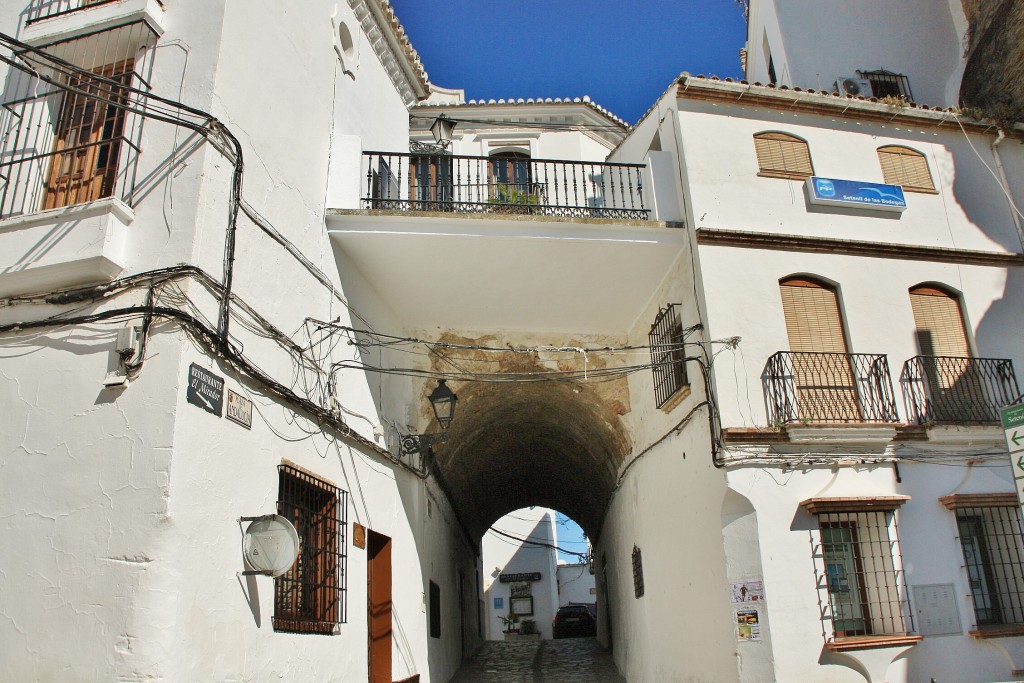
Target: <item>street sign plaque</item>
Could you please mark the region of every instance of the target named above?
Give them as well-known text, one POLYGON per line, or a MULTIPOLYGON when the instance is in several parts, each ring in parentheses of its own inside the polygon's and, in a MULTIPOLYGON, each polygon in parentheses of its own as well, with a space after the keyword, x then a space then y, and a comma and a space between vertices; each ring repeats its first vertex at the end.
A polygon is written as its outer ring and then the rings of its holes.
MULTIPOLYGON (((1004 430, 1008 451, 1012 454, 1017 452, 1024 451, 1024 404, 1012 405, 1000 410, 1001 422, 1004 430)), ((1012 462, 1017 459, 1011 458, 1012 462)))

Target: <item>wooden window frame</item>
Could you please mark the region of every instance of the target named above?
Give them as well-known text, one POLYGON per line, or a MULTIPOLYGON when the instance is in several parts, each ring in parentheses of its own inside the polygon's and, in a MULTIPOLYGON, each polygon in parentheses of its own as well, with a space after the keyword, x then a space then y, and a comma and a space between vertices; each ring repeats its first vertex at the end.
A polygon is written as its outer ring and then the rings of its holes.
POLYGON ((767 177, 802 180, 814 175, 813 163, 807 141, 797 136, 777 131, 764 131, 754 134, 753 138, 758 165, 758 177, 767 177), (788 158, 792 155, 806 156, 806 160, 788 158), (780 164, 773 164, 773 157, 781 160, 780 164), (777 150, 770 149, 778 146, 777 150), (797 152, 798 148, 803 152, 797 152))
POLYGON ((908 147, 900 145, 884 145, 876 150, 883 176, 883 180, 886 184, 902 186, 903 191, 930 194, 938 194, 927 158, 923 153, 908 147), (923 168, 913 169, 908 168, 908 164, 923 164, 923 168), (922 179, 927 175, 927 184, 913 181, 922 179))

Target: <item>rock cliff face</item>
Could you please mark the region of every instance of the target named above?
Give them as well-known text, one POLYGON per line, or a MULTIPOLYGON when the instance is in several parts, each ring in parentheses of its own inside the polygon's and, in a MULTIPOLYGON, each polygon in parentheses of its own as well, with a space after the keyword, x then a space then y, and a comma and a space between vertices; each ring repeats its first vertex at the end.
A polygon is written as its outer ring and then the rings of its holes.
POLYGON ((1024 114, 1024 3, 1019 0, 961 0, 969 26, 967 42, 967 65, 961 86, 960 97, 962 105, 980 108, 1000 118, 1021 119, 1024 114))

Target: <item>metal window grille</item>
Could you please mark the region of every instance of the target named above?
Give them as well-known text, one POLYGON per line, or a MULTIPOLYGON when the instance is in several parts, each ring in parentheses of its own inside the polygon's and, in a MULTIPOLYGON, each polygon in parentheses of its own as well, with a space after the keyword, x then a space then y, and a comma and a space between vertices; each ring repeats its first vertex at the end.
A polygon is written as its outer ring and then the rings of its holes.
POLYGON ((15 53, 0 111, 0 219, 115 196, 132 205, 142 128, 156 35, 145 22, 137 22, 43 46, 40 51, 26 50, 15 53))
POLYGON ((959 536, 973 601, 977 627, 1024 624, 1024 538, 1020 508, 1015 506, 958 507, 956 511, 959 536))
POLYGON ((347 538, 347 493, 331 484, 293 467, 281 465, 279 469, 278 513, 290 520, 294 525, 300 537, 300 551, 295 563, 287 573, 275 580, 275 602, 273 624, 275 630, 304 633, 334 634, 338 624, 346 622, 347 538))
POLYGON ((859 78, 868 80, 871 84, 872 94, 875 98, 895 97, 912 103, 914 101, 907 76, 886 70, 867 71, 859 70, 857 72, 859 78))
POLYGON ((682 324, 679 314, 679 304, 670 304, 661 309, 649 333, 649 337, 656 403, 657 407, 664 405, 671 396, 688 384, 685 357, 684 336, 682 324))
POLYGON ((819 594, 828 599, 822 599, 824 619, 832 621, 834 639, 879 635, 904 635, 913 629, 894 511, 870 511, 818 513, 820 538, 815 554, 819 594))
POLYGON ((634 589, 635 598, 641 598, 644 594, 644 583, 641 551, 638 547, 634 546, 632 552, 632 566, 634 589))

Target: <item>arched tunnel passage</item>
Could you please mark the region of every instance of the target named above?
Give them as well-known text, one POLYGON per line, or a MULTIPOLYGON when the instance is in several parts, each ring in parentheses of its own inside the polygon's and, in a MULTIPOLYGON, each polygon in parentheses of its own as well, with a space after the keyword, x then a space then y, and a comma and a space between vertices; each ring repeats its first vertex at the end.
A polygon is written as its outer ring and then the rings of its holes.
POLYGON ((563 381, 538 382, 474 383, 458 387, 458 416, 449 429, 446 442, 435 449, 435 468, 448 489, 451 501, 471 538, 480 538, 493 523, 507 513, 534 504, 559 510, 576 520, 590 538, 598 538, 616 480, 618 467, 630 447, 620 416, 625 410, 623 402, 615 397, 615 387, 604 387, 600 392, 583 383, 563 381))

